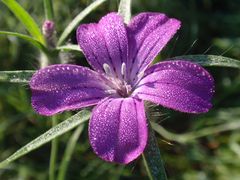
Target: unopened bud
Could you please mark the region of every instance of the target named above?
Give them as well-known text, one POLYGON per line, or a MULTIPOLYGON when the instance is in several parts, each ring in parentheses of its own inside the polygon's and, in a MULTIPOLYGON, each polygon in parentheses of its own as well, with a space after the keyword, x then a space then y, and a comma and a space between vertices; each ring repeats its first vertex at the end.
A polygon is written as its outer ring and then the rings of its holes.
POLYGON ((44 22, 42 27, 43 35, 47 38, 51 37, 53 34, 55 30, 55 27, 54 22, 53 22, 49 20, 45 20, 45 22, 44 22))
POLYGON ((50 46, 54 46, 54 41, 55 31, 55 27, 54 22, 49 20, 45 20, 42 26, 42 31, 44 36, 46 40, 48 45, 50 46))

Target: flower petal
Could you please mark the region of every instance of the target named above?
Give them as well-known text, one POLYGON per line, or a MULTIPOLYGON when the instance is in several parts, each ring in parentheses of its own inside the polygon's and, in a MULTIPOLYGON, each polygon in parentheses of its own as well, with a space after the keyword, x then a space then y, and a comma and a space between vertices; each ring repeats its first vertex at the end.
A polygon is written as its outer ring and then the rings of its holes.
POLYGON ((93 105, 97 103, 108 95, 106 89, 108 88, 101 78, 99 74, 89 69, 80 66, 72 65, 53 65, 38 71, 34 74, 30 82, 30 87, 32 91, 32 104, 37 112, 43 115, 52 115, 65 110, 79 109, 79 108, 93 105))
POLYGON ((116 99, 106 99, 93 109, 91 120, 90 118, 89 132, 90 142, 96 154, 106 161, 108 161, 127 164, 137 158, 143 151, 146 145, 147 141, 147 133, 148 133, 143 101, 132 98, 120 98, 116 99))
POLYGON ((123 22, 122 17, 116 13, 109 13, 100 20, 98 24, 88 24, 80 25, 77 31, 77 36, 78 42, 84 53, 89 62, 96 71, 104 72, 103 65, 104 63, 108 64, 117 75, 121 77, 121 67, 122 63, 127 61, 128 41, 125 26, 123 22))
POLYGON ((180 27, 180 21, 172 18, 168 18, 166 15, 158 13, 141 13, 133 18, 128 26, 127 30, 129 42, 129 57, 131 60, 132 65, 130 67, 132 68, 131 77, 134 78, 140 72, 144 71, 146 68, 154 59, 161 50, 173 36, 180 27))
POLYGON ((198 113, 207 112, 211 107, 211 99, 213 95, 214 91, 214 81, 211 75, 207 71, 197 64, 186 61, 165 61, 157 64, 147 69, 143 78, 139 83, 134 91, 133 96, 137 96, 137 97, 142 99, 151 101, 164 106, 170 108, 184 112, 193 113, 198 113))

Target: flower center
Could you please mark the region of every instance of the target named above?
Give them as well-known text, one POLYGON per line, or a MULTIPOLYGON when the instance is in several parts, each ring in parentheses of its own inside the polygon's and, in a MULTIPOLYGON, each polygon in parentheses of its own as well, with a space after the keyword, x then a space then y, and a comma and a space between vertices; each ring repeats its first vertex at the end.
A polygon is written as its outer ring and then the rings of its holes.
POLYGON ((109 86, 113 89, 108 90, 109 95, 110 94, 114 94, 117 95, 121 97, 129 97, 132 91, 132 87, 131 86, 127 81, 127 77, 126 64, 124 63, 122 63, 121 68, 121 74, 117 74, 108 64, 104 63, 103 66, 104 71, 106 76, 105 76, 109 81, 110 79, 111 84, 109 86))

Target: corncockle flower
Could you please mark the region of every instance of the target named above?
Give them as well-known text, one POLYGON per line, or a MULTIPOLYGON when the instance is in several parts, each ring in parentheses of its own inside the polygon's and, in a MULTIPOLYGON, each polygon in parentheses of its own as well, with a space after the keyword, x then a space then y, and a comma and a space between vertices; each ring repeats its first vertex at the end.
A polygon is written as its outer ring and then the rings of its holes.
POLYGON ((144 100, 153 102, 163 106, 183 112, 192 113, 200 113, 207 112, 211 107, 211 98, 213 94, 213 79, 209 73, 198 65, 187 61, 178 60, 161 62, 151 66, 150 65, 159 52, 172 37, 180 27, 180 21, 167 17, 163 14, 157 13, 142 13, 134 17, 128 25, 124 24, 122 18, 116 13, 110 13, 105 16, 97 23, 80 25, 77 31, 77 40, 87 59, 90 64, 95 71, 88 68, 75 65, 55 65, 44 68, 35 73, 31 80, 30 85, 32 92, 32 105, 39 114, 46 115, 52 115, 65 110, 73 110, 89 106, 96 105, 93 110, 89 126, 89 136, 91 145, 95 153, 103 159, 107 161, 122 163, 126 164, 134 160, 143 152, 147 142, 148 134, 148 130, 146 116, 144 108, 144 100))

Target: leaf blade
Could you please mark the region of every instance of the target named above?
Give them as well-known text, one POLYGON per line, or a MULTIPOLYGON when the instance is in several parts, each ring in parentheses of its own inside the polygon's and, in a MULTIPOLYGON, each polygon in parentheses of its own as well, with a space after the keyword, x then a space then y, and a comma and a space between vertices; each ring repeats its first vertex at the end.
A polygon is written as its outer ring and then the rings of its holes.
POLYGON ((46 132, 39 136, 29 143, 18 150, 6 159, 4 161, 0 162, 0 168, 4 168, 6 166, 10 163, 21 157, 26 154, 34 150, 50 141, 55 138, 63 134, 86 121, 90 118, 90 112, 87 110, 83 110, 72 116, 66 120, 60 123, 56 126, 50 129, 46 132))
POLYGON ((36 71, 30 70, 25 70, 21 71, 0 71, 0 82, 4 82, 17 83, 28 83, 32 76, 35 72, 36 71))
POLYGON ((198 63, 203 66, 214 66, 225 67, 240 68, 240 61, 230 58, 221 56, 213 55, 188 55, 184 56, 178 56, 170 59, 173 60, 187 60, 198 63))
POLYGON ((45 44, 45 41, 43 36, 37 24, 27 11, 18 3, 14 0, 2 0, 2 1, 11 11, 19 20, 25 27, 32 36, 33 37, 37 39, 37 40, 43 44, 45 44))
POLYGON ((128 24, 130 22, 131 16, 131 0, 121 0, 119 4, 118 13, 123 17, 124 21, 124 22, 128 24))
POLYGON ((23 34, 15 32, 4 31, 0 31, 0 35, 8 35, 17 37, 27 41, 31 43, 36 47, 39 49, 40 49, 45 52, 47 51, 45 47, 42 43, 35 39, 30 36, 23 34))

